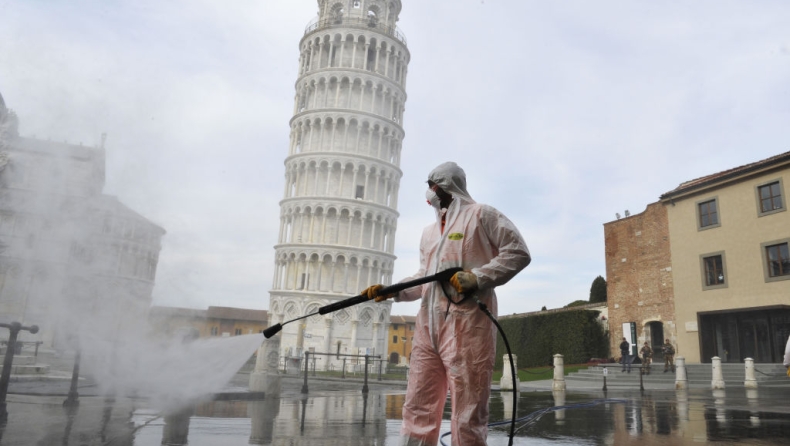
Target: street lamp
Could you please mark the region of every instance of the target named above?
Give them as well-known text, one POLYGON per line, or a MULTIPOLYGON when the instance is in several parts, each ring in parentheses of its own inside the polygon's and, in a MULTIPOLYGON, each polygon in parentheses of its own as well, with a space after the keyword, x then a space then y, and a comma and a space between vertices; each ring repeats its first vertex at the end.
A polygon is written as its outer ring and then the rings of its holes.
POLYGON ((9 335, 6 353, 4 359, 2 373, 0 376, 0 424, 4 425, 7 422, 8 416, 6 400, 10 378, 17 337, 20 330, 25 330, 33 334, 37 333, 40 329, 36 324, 29 327, 22 326, 20 322, 13 322, 9 324, 0 323, 0 327, 9 328, 9 335))

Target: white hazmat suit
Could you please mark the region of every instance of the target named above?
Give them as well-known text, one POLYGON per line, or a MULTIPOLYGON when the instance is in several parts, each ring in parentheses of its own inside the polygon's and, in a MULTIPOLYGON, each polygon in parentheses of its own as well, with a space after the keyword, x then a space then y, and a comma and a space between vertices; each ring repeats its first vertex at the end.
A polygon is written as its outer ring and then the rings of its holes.
MULTIPOLYGON (((422 300, 416 324, 406 399, 403 409, 402 446, 433 446, 437 444, 445 399, 449 388, 452 402, 451 434, 453 445, 473 446, 486 444, 489 400, 496 345, 496 328, 471 298, 456 305, 449 302, 448 297, 458 302, 463 298, 447 283, 431 283, 401 291, 395 298, 396 302, 422 300)), ((531 258, 526 244, 514 224, 493 207, 476 203, 467 192, 464 170, 450 161, 439 166, 430 173, 429 180, 454 197, 447 209, 437 210, 437 222, 424 229, 420 247, 420 270, 406 281, 423 277, 454 267, 460 267, 474 274, 477 280, 476 295, 496 317, 497 305, 494 287, 504 284, 530 263, 531 258)))

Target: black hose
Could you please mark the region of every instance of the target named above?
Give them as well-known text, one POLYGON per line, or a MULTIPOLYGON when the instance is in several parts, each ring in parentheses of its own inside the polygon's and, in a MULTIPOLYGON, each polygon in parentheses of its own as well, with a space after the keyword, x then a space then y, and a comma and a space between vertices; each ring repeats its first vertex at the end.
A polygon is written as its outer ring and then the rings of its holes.
POLYGON ((517 415, 518 391, 519 391, 518 380, 510 346, 503 329, 498 322, 495 317, 491 314, 486 305, 475 296, 474 298, 479 307, 491 320, 494 323, 502 337, 508 354, 510 364, 513 388, 513 406, 510 432, 508 445, 512 446, 514 440, 517 415))

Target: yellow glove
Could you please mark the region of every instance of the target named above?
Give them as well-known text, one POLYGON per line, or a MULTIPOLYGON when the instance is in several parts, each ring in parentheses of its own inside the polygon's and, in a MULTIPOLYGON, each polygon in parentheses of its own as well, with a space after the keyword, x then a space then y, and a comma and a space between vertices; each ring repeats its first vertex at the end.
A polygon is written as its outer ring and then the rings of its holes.
POLYGON ((463 294, 468 293, 474 291, 478 289, 478 285, 476 276, 472 273, 467 271, 461 271, 456 273, 452 276, 450 280, 450 284, 454 287, 459 294, 463 294))
POLYGON ((379 291, 385 286, 381 284, 377 284, 369 287, 362 291, 359 295, 365 295, 369 299, 375 299, 375 302, 381 302, 394 296, 395 296, 395 293, 392 293, 384 295, 379 295, 379 291))

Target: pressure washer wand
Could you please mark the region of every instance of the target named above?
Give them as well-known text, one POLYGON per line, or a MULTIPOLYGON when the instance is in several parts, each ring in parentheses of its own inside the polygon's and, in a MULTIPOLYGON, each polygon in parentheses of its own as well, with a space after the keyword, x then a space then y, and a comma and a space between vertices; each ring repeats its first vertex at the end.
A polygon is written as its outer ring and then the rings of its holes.
MULTIPOLYGON (((366 295, 360 295, 330 304, 319 308, 316 312, 274 325, 264 330, 263 334, 267 339, 280 332, 285 324, 309 317, 318 314, 323 315, 365 302, 369 300, 366 295)), ((398 292, 410 288, 435 281, 448 281, 454 274, 464 269, 457 267, 447 269, 436 274, 417 279, 410 281, 394 284, 383 288, 379 291, 379 295, 384 295, 398 292)))

